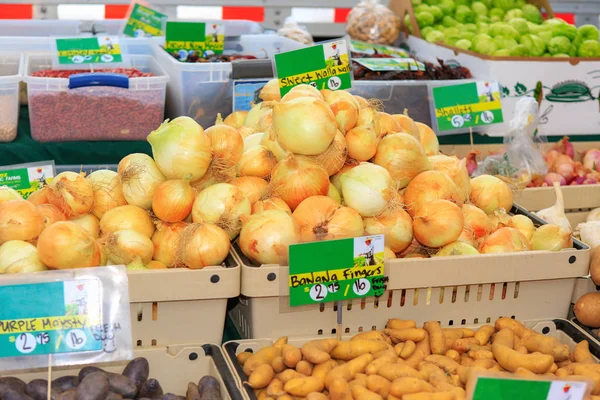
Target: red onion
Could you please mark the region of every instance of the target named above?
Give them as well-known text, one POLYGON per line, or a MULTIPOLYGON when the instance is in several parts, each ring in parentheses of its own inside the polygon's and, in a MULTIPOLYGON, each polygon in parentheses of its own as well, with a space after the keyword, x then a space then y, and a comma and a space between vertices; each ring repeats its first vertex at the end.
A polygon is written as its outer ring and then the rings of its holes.
POLYGON ((553 166, 556 161, 561 154, 556 150, 550 150, 544 157, 549 166, 553 166))
POLYGON ((553 150, 555 150, 563 154, 569 156, 572 160, 574 157, 574 150, 573 146, 570 142, 568 136, 564 136, 554 147, 553 145, 553 150))
POLYGON ((587 168, 591 170, 600 170, 600 150, 595 148, 594 148, 587 151, 586 152, 583 158, 583 165, 587 168))
POLYGON ((477 163, 477 159, 476 161, 477 155, 481 153, 478 151, 472 151, 466 156, 467 161, 466 165, 468 173, 471 176, 478 166, 477 163))
POLYGON ((548 186, 552 186, 553 182, 559 182, 561 186, 563 186, 567 184, 566 180, 564 177, 557 173, 550 172, 545 176, 544 181, 548 186))

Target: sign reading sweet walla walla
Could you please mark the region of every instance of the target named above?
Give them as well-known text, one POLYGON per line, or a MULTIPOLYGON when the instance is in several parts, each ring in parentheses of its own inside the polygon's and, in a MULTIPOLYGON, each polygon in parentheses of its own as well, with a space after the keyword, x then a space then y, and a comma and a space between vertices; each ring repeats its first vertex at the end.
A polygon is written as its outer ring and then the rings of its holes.
POLYGON ((384 235, 374 235, 354 238, 291 245, 289 249, 289 274, 290 306, 297 306, 324 302, 345 300, 373 296, 381 296, 385 291, 384 260, 384 235))
POLYGON ((274 60, 281 96, 285 95, 295 86, 302 84, 309 84, 320 90, 324 89, 335 90, 347 89, 351 88, 351 78, 350 57, 345 39, 340 39, 334 41, 322 43, 313 46, 274 55, 274 60))

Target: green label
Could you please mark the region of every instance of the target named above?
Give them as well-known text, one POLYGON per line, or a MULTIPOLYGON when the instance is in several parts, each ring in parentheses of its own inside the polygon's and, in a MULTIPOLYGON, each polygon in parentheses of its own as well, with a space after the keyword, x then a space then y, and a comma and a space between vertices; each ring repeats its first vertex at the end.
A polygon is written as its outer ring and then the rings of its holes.
POLYGON ((408 53, 402 49, 389 46, 364 42, 350 39, 350 48, 352 52, 362 53, 367 54, 385 54, 395 56, 402 58, 408 58, 408 53))
POLYGON ((354 58, 353 60, 372 71, 425 71, 425 65, 411 58, 354 58))
POLYGON ((103 349, 102 336, 104 329, 100 324, 101 318, 101 282, 97 279, 83 279, 60 282, 0 286, 0 306, 0 358, 91 351, 99 351, 103 349))
POLYGON ((114 36, 100 36, 102 37, 84 38, 56 39, 56 44, 59 64, 63 65, 92 64, 105 64, 122 63, 123 61, 118 37, 114 36))
POLYGON ((351 77, 350 58, 345 40, 341 39, 305 48, 283 53, 275 54, 274 59, 280 90, 282 96, 289 92, 293 87, 302 84, 309 84, 320 90, 324 89, 335 90, 347 89, 351 88, 351 77))
POLYGON ((503 118, 499 87, 497 82, 477 81, 479 82, 434 87, 432 90, 436 117, 439 131, 446 131, 480 126, 484 126, 503 122, 503 118))
POLYGON ((200 22, 171 22, 167 22, 166 39, 166 43, 165 47, 167 51, 177 54, 180 61, 186 61, 189 56, 196 54, 202 57, 207 57, 213 54, 222 54, 224 49, 224 25, 220 24, 208 24, 200 22))
POLYGON ((42 187, 54 177, 54 169, 52 164, 40 165, 29 167, 25 167, 21 168, 0 170, 0 186, 7 186, 19 192, 23 198, 27 199, 32 193, 42 187))
POLYGON ((167 15, 158 12, 150 8, 137 3, 136 2, 124 28, 124 35, 131 37, 143 37, 164 36, 165 32, 165 24, 167 20, 167 15))
POLYGON ((384 235, 375 235, 353 238, 291 245, 289 249, 289 272, 290 306, 295 306, 373 296, 381 296, 385 291, 384 260, 384 235))
POLYGON ((474 389, 472 400, 513 400, 517 399, 538 400, 584 400, 588 383, 573 381, 547 381, 484 377, 478 377, 474 389))

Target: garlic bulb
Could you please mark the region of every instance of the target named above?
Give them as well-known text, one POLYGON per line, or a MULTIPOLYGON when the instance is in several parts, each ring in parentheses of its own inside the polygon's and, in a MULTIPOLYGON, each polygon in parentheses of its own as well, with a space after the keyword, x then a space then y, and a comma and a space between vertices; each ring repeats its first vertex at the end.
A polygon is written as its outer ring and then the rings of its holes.
POLYGON ((558 182, 554 182, 553 185, 555 190, 556 196, 556 202, 552 207, 541 210, 533 213, 548 223, 558 225, 572 233, 572 229, 570 223, 565 214, 564 209, 564 202, 562 192, 560 188, 560 184, 558 182))
POLYGON ((600 221, 589 221, 591 222, 582 223, 578 224, 577 228, 578 234, 582 242, 588 245, 593 250, 600 245, 600 221))

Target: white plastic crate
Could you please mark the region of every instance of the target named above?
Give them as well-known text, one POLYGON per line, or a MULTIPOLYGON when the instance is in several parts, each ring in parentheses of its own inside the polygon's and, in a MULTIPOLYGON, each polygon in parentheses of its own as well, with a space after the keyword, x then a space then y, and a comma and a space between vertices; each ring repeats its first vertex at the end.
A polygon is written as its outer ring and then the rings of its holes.
POLYGON ((17 134, 19 107, 19 85, 22 79, 23 60, 23 56, 19 53, 0 52, 0 142, 11 142, 16 138, 17 134))
MULTIPOLYGON (((441 321, 442 325, 458 325, 488 323, 501 316, 510 316, 520 320, 567 317, 576 278, 587 275, 590 253, 589 248, 580 242, 576 242, 577 249, 566 249, 560 252, 538 251, 470 256, 459 256, 422 259, 394 259, 386 262, 387 290, 382 297, 343 301, 343 333, 355 333, 365 330, 382 329, 389 318, 414 319, 418 324, 432 319, 441 321)), ((295 307, 289 307, 288 267, 276 265, 253 266, 241 252, 233 247, 242 267, 242 281, 240 301, 229 314, 242 337, 253 338, 281 336, 324 335, 335 333, 337 329, 337 304, 333 303, 295 307)), ((513 208, 513 212, 526 213, 523 209, 513 208)), ((541 221, 533 217, 537 225, 541 221)))
MULTIPOLYGON (((155 46, 154 49, 156 58, 172 79, 167 88, 167 117, 172 118, 180 116, 190 116, 205 128, 214 125, 217 114, 221 113, 224 117, 232 112, 232 63, 184 63, 175 59, 159 46, 155 46)), ((289 51, 304 47, 303 45, 290 39, 271 34, 263 35, 243 35, 238 39, 225 41, 225 54, 233 54, 252 55, 258 58, 267 58, 279 52, 289 51)))

